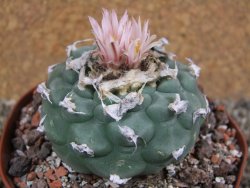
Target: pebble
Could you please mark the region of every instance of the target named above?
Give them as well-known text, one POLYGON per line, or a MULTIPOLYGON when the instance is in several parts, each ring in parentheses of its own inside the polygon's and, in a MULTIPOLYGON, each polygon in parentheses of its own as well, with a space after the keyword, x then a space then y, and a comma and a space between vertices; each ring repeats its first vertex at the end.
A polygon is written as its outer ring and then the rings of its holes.
POLYGON ((213 150, 212 145, 210 144, 205 140, 200 140, 196 145, 197 150, 196 154, 197 154, 198 159, 203 159, 204 157, 209 158, 212 156, 213 150))
POLYGON ((218 131, 222 133, 225 133, 228 127, 227 125, 219 125, 217 128, 218 131))
POLYGON ((220 183, 216 182, 213 187, 216 188, 226 188, 225 184, 224 183, 220 183))
POLYGON ((38 158, 41 159, 45 159, 48 155, 49 157, 50 152, 51 154, 51 150, 52 148, 51 143, 47 142, 44 142, 42 145, 40 150, 38 154, 38 158))
POLYGON ((32 187, 30 188, 48 188, 48 186, 46 182, 46 180, 42 179, 38 179, 34 181, 33 182, 32 187))
POLYGON ((225 179, 222 177, 216 177, 215 180, 217 183, 221 183, 225 184, 225 179))
POLYGON ((34 128, 38 127, 38 126, 40 122, 40 113, 37 111, 33 116, 31 120, 31 126, 34 128))
POLYGON ((220 155, 218 154, 213 154, 211 158, 211 162, 214 164, 220 164, 221 160, 220 155))
POLYGON ((167 166, 166 169, 168 173, 169 176, 171 176, 175 175, 176 171, 175 173, 175 166, 172 164, 171 164, 167 166))
POLYGON ((35 144, 35 143, 41 135, 41 133, 39 131, 35 130, 30 130, 32 131, 28 131, 26 136, 28 137, 26 137, 27 141, 27 145, 29 145, 30 146, 35 144))
POLYGON ((20 156, 15 158, 11 161, 11 163, 8 173, 13 176, 20 176, 18 177, 25 175, 29 170, 31 166, 31 159, 30 159, 27 157, 20 156))
POLYGON ((236 176, 232 175, 230 175, 226 177, 226 182, 230 184, 233 184, 235 182, 236 178, 236 176))
POLYGON ((14 148, 14 149, 24 151, 26 147, 25 146, 24 140, 22 138, 18 136, 18 137, 13 138, 11 141, 14 148))
POLYGON ((13 179, 16 184, 20 183, 21 182, 21 178, 19 177, 14 177, 13 179))
POLYGON ((27 180, 29 181, 33 181, 36 177, 36 173, 34 172, 30 172, 27 176, 27 180))
POLYGON ((55 171, 55 173, 58 178, 63 176, 67 175, 68 171, 65 169, 67 168, 65 168, 61 166, 62 167, 57 168, 55 171))
POLYGON ((27 186, 25 182, 21 182, 17 185, 21 188, 26 188, 27 186))
POLYGON ((50 169, 44 173, 44 176, 48 179, 52 180, 56 180, 56 178, 54 174, 54 170, 52 169, 50 169))
POLYGON ((61 163, 61 159, 60 158, 56 158, 55 161, 55 167, 58 168, 59 167, 61 163))
POLYGON ((41 179, 41 177, 42 179, 44 175, 43 172, 37 172, 36 175, 37 173, 37 177, 41 179))
POLYGON ((214 175, 217 176, 221 177, 225 176, 230 173, 232 173, 235 167, 236 166, 227 163, 223 161, 222 161, 219 166, 214 168, 214 175))
POLYGON ((62 184, 60 180, 54 180, 56 181, 51 181, 53 182, 49 183, 49 187, 52 188, 58 188, 62 187, 62 184))
POLYGON ((78 178, 76 176, 72 174, 68 174, 68 178, 69 177, 71 181, 74 181, 78 178))
POLYGON ((103 181, 102 180, 98 180, 97 182, 93 184, 93 187, 99 187, 99 186, 103 181))

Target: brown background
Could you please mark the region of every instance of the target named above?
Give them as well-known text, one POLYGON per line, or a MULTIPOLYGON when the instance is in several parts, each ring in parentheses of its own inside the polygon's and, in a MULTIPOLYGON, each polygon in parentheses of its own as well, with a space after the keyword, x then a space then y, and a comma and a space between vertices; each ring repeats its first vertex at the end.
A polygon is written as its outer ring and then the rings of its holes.
POLYGON ((250 0, 206 0, 196 0, 192 1, 184 0, 173 0, 169 1, 157 0, 142 1, 128 0, 103 1, 91 0, 84 1, 82 0, 50 0, 52 1, 40 0, 33 1, 25 0, 2 0, 0 8, 0 98, 12 98, 16 99, 23 93, 38 82, 42 82, 46 78, 47 70, 47 66, 53 64, 63 61, 66 56, 65 51, 65 47, 72 42, 77 40, 91 37, 90 25, 87 18, 88 14, 100 19, 102 7, 116 9, 120 16, 127 8, 130 15, 137 17, 139 15, 144 19, 150 19, 150 23, 151 33, 155 33, 158 37, 165 36, 170 40, 169 50, 177 54, 179 60, 184 60, 185 57, 192 57, 197 64, 202 68, 200 82, 204 87, 207 94, 214 98, 233 98, 250 97, 250 87, 248 87, 250 79, 250 0))

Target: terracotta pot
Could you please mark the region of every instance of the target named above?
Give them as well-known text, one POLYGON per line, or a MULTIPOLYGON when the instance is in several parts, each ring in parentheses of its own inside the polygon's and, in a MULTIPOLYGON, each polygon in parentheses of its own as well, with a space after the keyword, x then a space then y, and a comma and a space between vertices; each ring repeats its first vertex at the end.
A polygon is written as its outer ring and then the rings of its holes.
MULTIPOLYGON (((32 99, 34 88, 33 88, 22 97, 20 99, 16 104, 13 109, 8 118, 4 126, 4 128, 3 133, 1 137, 0 148, 0 174, 3 182, 6 187, 9 188, 14 187, 14 184, 11 178, 8 174, 8 165, 10 157, 11 152, 13 149, 11 142, 11 138, 14 136, 14 132, 16 127, 16 123, 19 119, 21 111, 22 108, 32 101, 32 99)), ((228 115, 230 122, 231 127, 235 128, 237 132, 236 137, 243 153, 243 155, 242 159, 238 173, 237 178, 235 185, 235 188, 239 188, 241 179, 242 179, 243 172, 246 166, 248 150, 246 141, 237 123, 228 115)))

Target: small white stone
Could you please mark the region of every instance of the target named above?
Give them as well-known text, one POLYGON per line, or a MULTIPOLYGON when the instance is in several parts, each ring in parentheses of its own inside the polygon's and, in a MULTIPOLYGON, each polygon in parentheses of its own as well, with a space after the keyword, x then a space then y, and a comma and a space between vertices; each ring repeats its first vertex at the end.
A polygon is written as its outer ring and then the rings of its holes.
POLYGON ((219 125, 217 128, 217 129, 224 130, 224 131, 228 129, 228 126, 226 125, 219 125))
POLYGON ((176 97, 174 102, 169 104, 168 107, 169 109, 173 111, 177 114, 183 113, 186 112, 188 105, 188 101, 184 100, 182 100, 180 99, 180 95, 178 94, 176 94, 176 97))
POLYGON ((19 156, 26 157, 25 153, 24 152, 20 150, 16 150, 16 152, 19 156))
POLYGON ((118 175, 114 174, 111 174, 109 180, 114 183, 119 185, 124 184, 128 183, 126 182, 128 181, 132 178, 127 178, 121 179, 118 175))
POLYGON ((172 152, 173 157, 177 160, 178 160, 178 159, 183 153, 186 146, 184 144, 184 146, 172 152))
POLYGON ((237 151, 239 150, 233 149, 235 150, 230 150, 230 153, 234 156, 240 158, 242 156, 242 152, 237 151))
POLYGON ((93 187, 99 187, 99 186, 103 181, 104 180, 99 180, 93 184, 93 187))
POLYGON ((215 180, 217 183, 223 183, 224 184, 225 183, 225 179, 222 177, 216 177, 215 180))
POLYGON ((81 188, 82 187, 86 184, 89 183, 83 180, 80 184, 81 188))
POLYGON ((33 181, 27 181, 27 183, 26 183, 28 187, 31 187, 33 183, 33 181))
POLYGON ((176 171, 175 170, 175 166, 172 164, 171 164, 167 166, 166 169, 169 175, 170 176, 171 176, 175 175, 176 171))
POLYGON ((61 159, 60 158, 56 158, 55 161, 55 166, 58 168, 59 167, 61 163, 61 159))
POLYGON ((105 186, 107 187, 111 186, 111 188, 119 188, 119 185, 116 184, 110 181, 106 181, 108 182, 105 182, 105 186))
POLYGON ((52 157, 57 157, 57 154, 54 152, 52 152, 51 156, 52 154, 52 157))

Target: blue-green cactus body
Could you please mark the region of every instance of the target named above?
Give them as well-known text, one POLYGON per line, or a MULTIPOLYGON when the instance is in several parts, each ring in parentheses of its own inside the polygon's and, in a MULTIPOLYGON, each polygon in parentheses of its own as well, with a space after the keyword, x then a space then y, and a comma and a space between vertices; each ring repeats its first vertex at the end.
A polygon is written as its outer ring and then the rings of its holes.
MULTIPOLYGON (((103 112, 103 108, 96 92, 92 86, 88 86, 83 90, 79 90, 77 85, 78 81, 78 73, 72 70, 66 70, 65 63, 56 65, 50 74, 46 85, 50 92, 49 96, 52 103, 44 98, 42 106, 43 113, 46 117, 44 122, 46 135, 53 145, 53 149, 62 160, 76 171, 84 173, 92 173, 104 177, 110 177, 111 174, 118 174, 122 179, 139 175, 155 173, 167 165, 178 161, 188 154, 194 144, 199 132, 200 127, 204 119, 200 117, 193 121, 194 112, 201 108, 206 109, 206 102, 204 97, 197 86, 196 79, 190 72, 188 66, 177 62, 178 74, 176 79, 162 78, 158 81, 156 88, 146 85, 142 93, 144 98, 143 103, 128 111, 119 122, 116 121, 103 112), (169 104, 175 100, 177 94, 179 94, 181 99, 188 101, 188 106, 186 112, 178 114, 168 108, 169 104), (60 101, 70 94, 78 112, 84 112, 81 114, 68 113, 67 109, 59 105, 60 101), (118 126, 126 126, 132 129, 138 137, 135 143, 124 136, 118 126), (77 143, 78 145, 85 144, 94 151, 93 155, 73 149, 71 142, 77 143), (183 151, 177 159, 173 157, 173 152, 178 150, 183 147, 183 151)), ((84 47, 71 54, 75 58, 79 57, 83 51, 91 49, 91 47, 84 47)), ((166 63, 173 69, 175 65, 174 62, 166 58, 166 63)))

